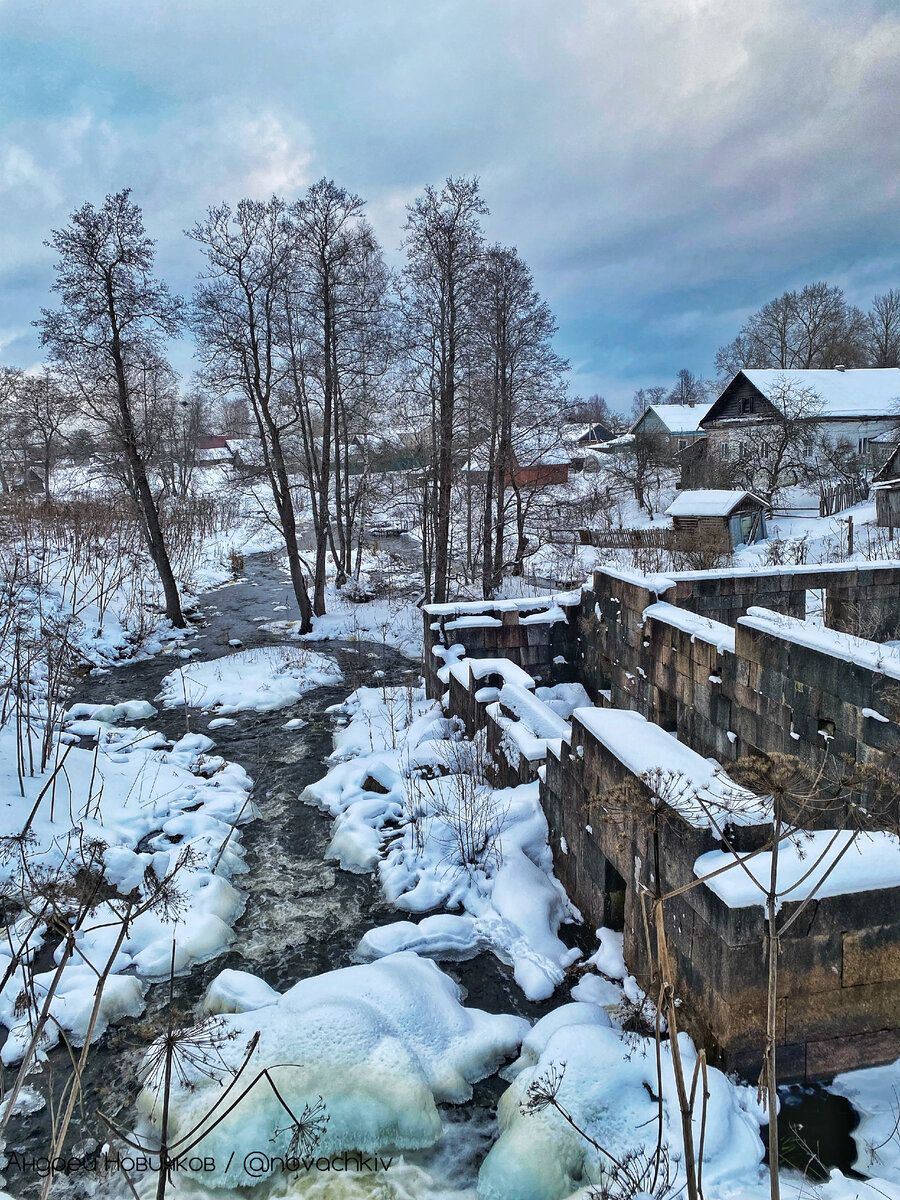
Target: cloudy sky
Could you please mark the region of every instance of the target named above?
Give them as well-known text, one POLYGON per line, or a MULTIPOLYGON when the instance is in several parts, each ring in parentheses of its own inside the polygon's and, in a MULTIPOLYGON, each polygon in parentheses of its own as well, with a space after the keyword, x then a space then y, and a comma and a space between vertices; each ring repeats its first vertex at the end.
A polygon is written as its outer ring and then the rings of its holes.
MULTIPOLYGON (((324 174, 362 195, 390 260, 396 263, 405 206, 424 186, 452 174, 479 175, 490 210, 488 236, 518 246, 558 316, 558 349, 571 360, 575 392, 599 391, 622 406, 640 384, 668 382, 682 365, 711 376, 715 351, 766 298, 820 277, 839 284, 857 304, 900 282, 900 14, 890 0, 397 0, 0 0, 0 361, 30 367, 41 357, 30 323, 49 299, 53 257, 41 242, 77 205, 130 185, 159 244, 159 269, 175 289, 188 293, 199 266, 197 251, 181 234, 215 201, 292 193, 324 174)), ((188 349, 174 355, 182 371, 191 369, 188 349)))

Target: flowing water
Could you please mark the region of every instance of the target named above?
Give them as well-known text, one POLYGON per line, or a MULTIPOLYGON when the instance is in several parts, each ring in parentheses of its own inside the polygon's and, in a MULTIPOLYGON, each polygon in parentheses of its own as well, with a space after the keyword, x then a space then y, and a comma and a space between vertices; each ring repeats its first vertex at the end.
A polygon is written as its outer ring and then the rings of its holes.
MULTIPOLYGON (((338 716, 328 711, 357 686, 377 679, 387 685, 416 683, 419 665, 379 644, 332 641, 305 645, 337 659, 345 677, 340 685, 316 688, 295 704, 269 713, 233 713, 234 724, 209 730, 212 714, 165 708, 144 724, 175 740, 189 729, 213 736, 219 754, 244 766, 255 782, 253 797, 261 818, 241 828, 248 872, 234 881, 246 894, 246 906, 235 926, 235 940, 230 950, 175 981, 175 1002, 185 1013, 193 1009, 211 980, 226 966, 251 972, 283 992, 299 979, 351 964, 354 948, 366 929, 398 919, 398 912, 383 902, 373 875, 348 873, 324 859, 331 835, 331 817, 298 800, 305 787, 323 776, 338 716), (307 722, 300 730, 283 728, 292 717, 307 722)), ((387 1183, 368 1184, 348 1175, 338 1183, 276 1180, 253 1189, 254 1198, 289 1193, 334 1197, 378 1196, 385 1200, 460 1200, 472 1197, 478 1167, 495 1134, 494 1107, 506 1084, 496 1076, 479 1083, 469 1104, 444 1109, 446 1134, 434 1149, 411 1155, 387 1183)), ((247 558, 244 579, 204 595, 198 628, 186 641, 202 660, 231 653, 230 641, 239 640, 244 648, 282 643, 278 636, 260 629, 261 622, 297 619, 299 614, 285 573, 275 555, 255 555, 247 558)), ((139 1085, 135 1072, 148 1042, 162 1030, 169 984, 149 988, 145 1018, 113 1028, 94 1048, 85 1078, 84 1109, 76 1113, 68 1140, 69 1153, 95 1152, 106 1140, 95 1112, 98 1107, 126 1126, 139 1085)), ((464 986, 468 1004, 494 1012, 512 1012, 534 1019, 568 998, 562 995, 540 1005, 525 1000, 508 969, 488 954, 442 967, 464 986)), ((184 662, 181 658, 162 655, 89 677, 73 699, 100 704, 155 697, 163 676, 184 662)), ((805 1118, 826 1121, 823 1141, 841 1147, 828 1164, 847 1168, 854 1114, 802 1098, 805 1118)), ((7 1151, 44 1155, 50 1142, 49 1108, 11 1120, 7 1133, 7 1151)), ((57 1176, 53 1194, 128 1196, 121 1175, 103 1179, 57 1176)), ((59 1090, 68 1073, 68 1056, 57 1048, 42 1073, 28 1081, 37 1091, 59 1090)), ((40 1193, 40 1178, 6 1172, 6 1187, 12 1195, 30 1197, 40 1193)), ((564 926, 562 937, 580 939, 584 931, 564 926)))
MULTIPOLYGON (((184 1012, 193 1009, 211 980, 226 967, 252 972, 282 993, 301 978, 349 965, 360 936, 373 926, 396 920, 399 914, 383 901, 373 875, 349 873, 324 859, 331 835, 331 817, 298 800, 305 787, 323 777, 339 715, 328 712, 360 684, 372 684, 374 672, 385 686, 417 683, 419 665, 380 643, 331 641, 304 645, 338 660, 345 678, 337 685, 316 688, 295 704, 272 712, 231 713, 234 725, 208 729, 215 714, 166 708, 142 724, 175 741, 187 731, 207 733, 216 740, 215 752, 244 766, 255 782, 253 798, 261 817, 241 829, 248 873, 233 880, 246 894, 245 910, 234 926, 235 940, 230 949, 175 981, 175 1002, 184 1012), (290 731, 284 725, 295 717, 307 723, 290 731)), ((203 596, 202 623, 186 642, 202 661, 233 652, 229 642, 239 639, 242 649, 282 643, 283 639, 258 627, 265 621, 298 619, 295 601, 277 556, 255 555, 246 559, 244 579, 203 596)), ((86 1076, 84 1113, 77 1112, 67 1142, 71 1152, 95 1151, 105 1139, 95 1111, 98 1107, 125 1125, 139 1086, 135 1072, 148 1041, 163 1028, 168 983, 149 988, 145 1018, 113 1028, 92 1051, 86 1076)), ((490 1141, 494 1106, 504 1084, 496 1077, 478 1085, 472 1103, 447 1112, 448 1134, 436 1150, 413 1157, 425 1173, 412 1188, 417 1195, 432 1175, 453 1194, 471 1184, 490 1141)), ((553 1006, 528 1003, 515 984, 510 970, 486 954, 448 968, 463 985, 470 1005, 497 1012, 516 1012, 534 1019, 553 1006)), ((88 677, 72 702, 111 703, 134 699, 154 699, 163 676, 184 663, 180 657, 161 655, 88 677)), ((44 1155, 51 1140, 48 1107, 35 1114, 13 1118, 7 1130, 7 1151, 44 1155)), ((68 1056, 59 1048, 50 1055, 47 1069, 28 1081, 37 1091, 59 1090, 68 1073, 68 1056)), ((107 1181, 105 1186, 74 1177, 55 1179, 53 1192, 127 1194, 123 1180, 107 1181)), ((37 1195, 41 1180, 7 1171, 7 1188, 13 1195, 37 1195)))

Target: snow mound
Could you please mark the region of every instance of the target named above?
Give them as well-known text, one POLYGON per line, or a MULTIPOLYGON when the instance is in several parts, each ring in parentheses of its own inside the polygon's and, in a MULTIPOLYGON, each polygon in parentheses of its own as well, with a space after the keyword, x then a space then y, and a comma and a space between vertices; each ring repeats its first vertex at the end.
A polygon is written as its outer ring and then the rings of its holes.
MULTIPOLYGON (((523 1044, 520 1060, 505 1073, 515 1078, 497 1107, 500 1135, 481 1167, 478 1184, 478 1200, 558 1200, 583 1194, 579 1189, 602 1178, 603 1157, 551 1106, 525 1116, 521 1109, 531 1083, 554 1069, 563 1071, 556 1098, 576 1123, 617 1159, 638 1148, 654 1149, 658 1108, 652 1097, 658 1089, 654 1043, 646 1038, 637 1048, 611 1027, 603 1010, 580 1002, 555 1010, 532 1027, 523 1044)), ((703 1170, 704 1191, 707 1196, 726 1196, 730 1184, 746 1184, 759 1177, 763 1152, 754 1090, 733 1085, 721 1072, 711 1068, 708 1073, 710 1090, 703 1170)), ((684 1154, 671 1057, 667 1044, 663 1042, 664 1137, 673 1158, 684 1154)), ((689 1079, 697 1056, 689 1038, 681 1034, 680 1047, 689 1079)), ((695 1123, 695 1137, 699 1139, 699 1121, 695 1123)))
POLYGON ((158 699, 166 708, 184 705, 225 713, 243 710, 271 711, 293 703, 314 687, 338 683, 342 677, 339 665, 331 658, 302 648, 284 647, 263 647, 232 654, 211 661, 191 662, 164 677, 158 699))
MULTIPOLYGON (((260 1073, 266 1068, 286 1106, 297 1116, 320 1100, 328 1117, 315 1141, 313 1154, 327 1156, 344 1151, 372 1152, 430 1146, 443 1134, 438 1104, 463 1102, 471 1096, 473 1083, 491 1073, 516 1050, 529 1026, 524 1019, 462 1007, 459 987, 431 962, 403 952, 369 965, 349 967, 302 980, 276 1001, 260 1009, 219 1016, 222 1060, 233 1070, 241 1066, 254 1033, 259 1039, 231 1099, 257 1080, 220 1124, 213 1127, 223 1089, 220 1079, 187 1063, 187 1078, 179 1081, 172 1094, 170 1133, 175 1142, 199 1121, 203 1136, 194 1154, 214 1157, 217 1172, 200 1176, 206 1186, 239 1186, 258 1182, 244 1174, 243 1161, 247 1153, 264 1148, 269 1159, 289 1155, 292 1122, 274 1089, 260 1073)), ((159 1106, 153 1087, 146 1087, 138 1103, 151 1123, 159 1118, 159 1106)), ((248 993, 252 985, 230 973, 217 992, 248 993)))
POLYGON ((415 689, 360 688, 341 708, 351 719, 335 736, 334 764, 325 778, 307 789, 303 796, 336 816, 329 855, 345 869, 360 872, 377 869, 385 898, 404 913, 427 914, 438 908, 459 909, 472 921, 427 918, 419 925, 402 922, 364 938, 357 953, 367 960, 398 949, 411 949, 440 958, 461 958, 486 947, 514 969, 516 981, 530 999, 547 999, 579 953, 566 947, 557 934, 562 922, 579 918, 553 874, 546 819, 541 808, 538 782, 497 790, 480 780, 476 748, 462 736, 458 722, 440 716, 440 707, 415 689), (490 851, 473 861, 466 859, 465 831, 471 818, 480 823, 490 851))

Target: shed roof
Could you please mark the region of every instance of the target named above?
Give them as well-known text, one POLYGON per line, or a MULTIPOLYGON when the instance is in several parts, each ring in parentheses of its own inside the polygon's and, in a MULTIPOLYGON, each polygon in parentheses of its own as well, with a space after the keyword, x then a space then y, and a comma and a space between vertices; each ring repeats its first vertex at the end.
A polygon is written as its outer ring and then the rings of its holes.
POLYGON ((727 517, 748 498, 764 507, 765 501, 746 490, 702 489, 680 491, 666 511, 667 516, 696 516, 727 517))

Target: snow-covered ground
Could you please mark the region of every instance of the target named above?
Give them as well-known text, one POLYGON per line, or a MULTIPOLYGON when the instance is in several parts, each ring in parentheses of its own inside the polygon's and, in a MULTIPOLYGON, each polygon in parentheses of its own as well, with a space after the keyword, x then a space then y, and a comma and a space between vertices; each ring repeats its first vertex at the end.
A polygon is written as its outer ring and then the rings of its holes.
POLYGON ((136 702, 113 711, 82 705, 73 710, 71 732, 58 741, 46 773, 19 776, 15 723, 0 729, 0 885, 6 898, 23 909, 0 947, 0 971, 11 970, 0 994, 0 1019, 10 1032, 1 1055, 6 1064, 21 1058, 51 986, 56 983, 41 1046, 54 1045, 62 1029, 79 1045, 87 1033, 99 972, 110 966, 93 1038, 99 1037, 111 1021, 141 1013, 146 981, 167 976, 173 963, 177 974, 219 953, 230 943, 231 927, 243 908, 243 897, 230 881, 245 869, 238 825, 255 814, 248 800, 251 782, 244 769, 210 753, 212 739, 189 733, 171 746, 158 734, 112 723, 111 718, 147 715, 147 708, 136 702), (57 980, 55 967, 33 974, 27 966, 47 939, 56 964, 65 963, 57 980), (74 932, 71 956, 65 956, 59 922, 69 921, 74 932), (96 737, 95 749, 83 748, 70 740, 75 733, 96 737))
POLYGON ((560 922, 577 917, 553 873, 545 819, 539 803, 537 783, 506 789, 491 789, 479 769, 479 747, 463 738, 456 722, 442 717, 439 706, 418 690, 359 688, 345 703, 349 724, 337 734, 332 766, 325 778, 304 795, 337 817, 329 853, 347 870, 378 870, 384 896, 402 911, 420 915, 444 908, 448 915, 427 917, 419 926, 405 921, 376 929, 362 939, 358 954, 371 959, 412 946, 420 953, 467 958, 486 948, 514 967, 515 977, 527 996, 536 999, 549 997, 578 953, 567 948, 558 937, 560 922))

